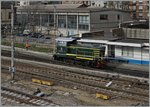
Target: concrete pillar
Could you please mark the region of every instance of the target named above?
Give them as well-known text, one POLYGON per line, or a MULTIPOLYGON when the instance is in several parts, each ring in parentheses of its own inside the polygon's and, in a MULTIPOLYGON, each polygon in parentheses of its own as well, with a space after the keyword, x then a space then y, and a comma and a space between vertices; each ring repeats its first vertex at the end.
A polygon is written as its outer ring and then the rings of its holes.
POLYGON ((68 12, 66 15, 66 34, 68 37, 68 12))
POLYGON ((79 13, 77 13, 77 34, 79 34, 79 13))
POLYGON ((89 13, 89 31, 91 31, 91 13, 89 13))

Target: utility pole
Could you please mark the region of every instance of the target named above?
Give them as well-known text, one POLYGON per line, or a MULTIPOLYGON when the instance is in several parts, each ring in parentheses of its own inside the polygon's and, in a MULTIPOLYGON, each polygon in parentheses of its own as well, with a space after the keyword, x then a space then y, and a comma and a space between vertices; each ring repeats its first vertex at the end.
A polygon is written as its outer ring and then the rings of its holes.
POLYGON ((55 51, 56 45, 55 47, 56 43, 56 39, 55 41, 56 37, 56 6, 54 4, 54 46, 53 53, 54 55, 55 51))
POLYGON ((12 38, 11 43, 11 68, 10 66, 9 71, 11 72, 11 76, 13 80, 14 78, 14 74, 16 70, 14 64, 14 37, 13 33, 14 25, 14 12, 13 5, 11 5, 11 13, 12 11, 11 16, 11 40, 12 38))

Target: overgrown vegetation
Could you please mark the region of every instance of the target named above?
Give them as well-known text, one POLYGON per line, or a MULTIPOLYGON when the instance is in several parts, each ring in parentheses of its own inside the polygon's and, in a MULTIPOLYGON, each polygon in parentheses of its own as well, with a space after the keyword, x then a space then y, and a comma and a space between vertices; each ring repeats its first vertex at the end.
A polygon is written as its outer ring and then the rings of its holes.
MULTIPOLYGON (((49 53, 53 52, 53 49, 51 48, 38 47, 34 44, 30 44, 30 47, 27 49, 30 50, 41 52, 49 53)), ((16 46, 14 47, 23 48, 25 49, 25 43, 15 43, 14 45, 16 46)), ((2 45, 11 46, 11 42, 6 41, 2 41, 1 43, 2 45)))

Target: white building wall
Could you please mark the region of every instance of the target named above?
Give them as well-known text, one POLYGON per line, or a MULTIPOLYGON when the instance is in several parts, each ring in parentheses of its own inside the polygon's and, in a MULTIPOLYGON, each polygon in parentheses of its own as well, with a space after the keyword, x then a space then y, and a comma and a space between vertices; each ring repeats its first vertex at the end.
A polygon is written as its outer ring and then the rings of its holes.
POLYGON ((142 49, 142 60, 144 60, 148 61, 149 59, 149 50, 147 49, 142 49))
POLYGON ((141 54, 142 56, 141 52, 141 48, 134 48, 134 57, 133 58, 137 60, 141 60, 141 54))
POLYGON ((115 57, 122 57, 122 50, 121 46, 115 46, 115 57))
POLYGON ((137 60, 141 60, 141 55, 143 54, 144 57, 143 56, 143 60, 145 58, 148 58, 144 56, 145 54, 147 56, 147 53, 146 52, 144 53, 141 54, 141 48, 133 48, 133 57, 125 56, 122 55, 122 47, 120 46, 115 46, 115 57, 119 57, 129 59, 137 60))
POLYGON ((133 57, 128 57, 128 56, 122 56, 122 47, 121 46, 115 46, 115 57, 126 58, 126 59, 132 59, 132 60, 145 60, 145 61, 148 61, 149 60, 149 50, 148 49, 142 49, 142 51, 141 51, 141 48, 135 48, 133 49, 133 57), (141 53, 142 52, 142 53, 141 53))

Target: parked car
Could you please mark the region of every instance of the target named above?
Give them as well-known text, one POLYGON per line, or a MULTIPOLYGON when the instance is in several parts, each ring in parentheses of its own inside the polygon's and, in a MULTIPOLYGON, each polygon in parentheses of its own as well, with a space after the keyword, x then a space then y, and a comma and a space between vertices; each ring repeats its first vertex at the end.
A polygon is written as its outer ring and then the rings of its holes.
POLYGON ((45 37, 44 43, 51 43, 51 38, 49 37, 45 37))
POLYGON ((41 33, 32 33, 34 34, 30 37, 35 38, 43 38, 45 36, 41 33))
POLYGON ((20 37, 24 35, 22 33, 18 33, 17 36, 21 36, 20 37))
POLYGON ((30 34, 31 32, 31 31, 26 29, 26 30, 23 31, 23 34, 30 34))
POLYGON ((47 37, 44 37, 37 39, 37 42, 42 43, 51 43, 51 38, 46 36, 47 37))
POLYGON ((45 39, 52 39, 49 37, 45 37, 45 39))
POLYGON ((32 34, 30 33, 28 34, 23 34, 23 36, 30 36, 31 38, 32 34))

